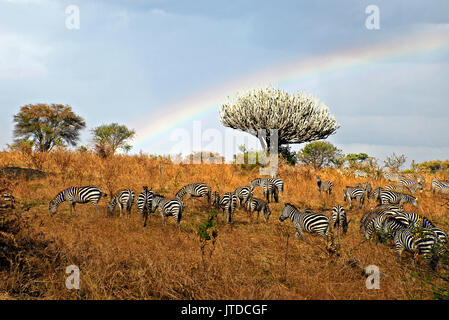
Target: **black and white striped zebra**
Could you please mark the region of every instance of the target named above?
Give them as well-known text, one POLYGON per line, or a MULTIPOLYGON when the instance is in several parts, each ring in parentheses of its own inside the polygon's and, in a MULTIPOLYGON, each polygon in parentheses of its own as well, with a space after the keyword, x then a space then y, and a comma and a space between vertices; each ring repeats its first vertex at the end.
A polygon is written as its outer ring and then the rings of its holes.
POLYGON ((395 173, 394 173, 387 172, 383 173, 384 180, 385 179, 389 181, 395 182, 399 182, 399 180, 401 177, 399 174, 395 173))
POLYGON ((432 193, 436 194, 437 193, 445 194, 449 194, 449 184, 444 183, 446 182, 441 181, 436 178, 433 178, 431 182, 431 189, 432 193))
POLYGON ((429 257, 431 254, 433 249, 438 242, 436 234, 432 231, 428 229, 424 229, 418 234, 414 233, 411 229, 407 228, 401 228, 396 231, 394 235, 394 241, 397 254, 397 259, 400 263, 402 253, 404 250, 414 254, 425 255, 423 256, 429 257))
POLYGON ((169 199, 157 194, 156 193, 153 197, 151 208, 151 212, 155 212, 157 208, 161 215, 164 227, 166 224, 166 218, 172 215, 176 222, 179 229, 180 223, 184 209, 184 205, 183 201, 178 198, 173 199, 169 199))
POLYGON ((244 203, 250 198, 253 196, 253 186, 249 185, 251 186, 243 186, 236 189, 234 193, 235 193, 238 199, 238 203, 241 207, 243 202, 244 203))
POLYGON ((120 214, 121 217, 122 215, 122 211, 126 209, 128 216, 130 215, 132 206, 134 202, 135 194, 133 190, 129 189, 124 189, 119 191, 118 191, 112 198, 108 205, 108 214, 112 214, 114 210, 117 205, 119 206, 120 214))
POLYGON ((367 212, 363 215, 360 221, 360 233, 364 233, 367 228, 368 224, 374 219, 379 216, 389 213, 393 214, 402 210, 402 207, 396 205, 386 204, 383 205, 381 204, 367 212))
POLYGON ((368 173, 364 171, 359 170, 355 170, 354 173, 354 177, 356 178, 360 177, 364 177, 364 178, 368 177, 368 173))
POLYGON ((237 203, 237 196, 232 192, 227 192, 220 198, 219 205, 223 212, 224 216, 226 211, 226 221, 229 223, 233 222, 232 221, 232 216, 236 209, 237 203))
POLYGON ((1 191, 0 189, 0 212, 10 210, 15 208, 15 199, 13 195, 5 190, 1 191))
POLYGON ((354 187, 346 186, 343 193, 344 193, 344 201, 348 201, 350 208, 352 208, 352 200, 354 200, 355 199, 358 203, 360 208, 364 205, 365 197, 367 192, 364 188, 360 187, 354 187))
POLYGON ((337 205, 332 208, 332 213, 331 217, 334 224, 334 228, 337 228, 337 230, 342 230, 344 235, 345 234, 346 234, 348 227, 349 224, 351 220, 348 221, 347 218, 346 213, 344 209, 341 205, 337 205))
POLYGON ((394 184, 388 184, 384 186, 384 190, 386 190, 398 192, 402 192, 403 190, 403 186, 394 184))
POLYGON ((210 203, 211 199, 211 195, 212 191, 210 186, 205 183, 199 182, 201 183, 192 183, 187 185, 183 187, 176 193, 175 198, 177 198, 183 200, 183 198, 187 193, 187 197, 186 201, 191 198, 192 198, 192 202, 194 197, 202 197, 206 199, 207 197, 207 202, 210 203))
POLYGON ((366 183, 358 183, 354 186, 357 187, 363 188, 366 192, 366 194, 367 198, 372 191, 372 185, 368 182, 364 182, 366 183))
POLYGON ((147 224, 147 220, 149 215, 152 211, 152 202, 154 194, 154 193, 150 187, 150 190, 147 186, 143 186, 143 189, 139 195, 137 199, 137 200, 136 204, 142 216, 143 220, 143 226, 145 227, 147 224))
POLYGON ((286 203, 281 215, 279 219, 281 222, 289 218, 290 218, 295 228, 296 228, 295 239, 301 236, 302 239, 305 240, 303 233, 304 232, 321 235, 327 242, 329 228, 330 218, 324 214, 314 213, 310 210, 306 210, 302 212, 298 210, 295 206, 289 203, 286 203))
POLYGON ((247 211, 251 213, 251 217, 254 211, 258 212, 257 213, 257 221, 259 218, 261 210, 263 214, 266 221, 267 223, 269 218, 271 214, 271 212, 267 203, 263 200, 258 198, 253 197, 247 200, 245 206, 247 211))
POLYGON ((317 175, 316 178, 317 182, 318 190, 320 193, 323 191, 328 193, 330 196, 332 192, 332 182, 330 181, 322 181, 319 175, 317 175))
POLYGON ((400 206, 401 206, 406 203, 408 203, 416 207, 418 207, 418 198, 415 197, 407 194, 395 192, 395 191, 386 190, 381 188, 377 188, 372 192, 371 197, 378 201, 379 201, 380 204, 396 204, 400 206))
POLYGON ((70 205, 70 214, 72 214, 72 207, 76 215, 76 203, 84 204, 85 203, 92 203, 96 209, 97 213, 99 212, 98 203, 102 196, 106 198, 107 194, 101 191, 98 187, 92 186, 85 186, 81 187, 70 187, 60 192, 50 201, 49 206, 49 210, 51 214, 55 214, 60 204, 67 201, 70 205))
POLYGON ((263 194, 267 202, 270 203, 270 198, 276 202, 280 201, 279 200, 279 196, 278 189, 275 183, 269 179, 266 179, 262 181, 260 186, 261 186, 263 194))
POLYGON ((278 178, 258 178, 251 181, 251 186, 253 187, 257 186, 261 186, 264 180, 267 180, 275 184, 275 185, 282 195, 284 191, 284 183, 282 179, 278 178))
POLYGON ((423 190, 423 186, 417 181, 404 178, 400 178, 399 181, 399 185, 403 186, 405 190, 407 190, 411 192, 412 194, 416 193, 417 190, 423 190))
POLYGON ((390 211, 384 211, 376 216, 369 220, 365 224, 364 231, 364 235, 365 239, 370 240, 376 234, 378 234, 384 230, 384 224, 387 220, 388 219, 392 217, 394 213, 390 211))

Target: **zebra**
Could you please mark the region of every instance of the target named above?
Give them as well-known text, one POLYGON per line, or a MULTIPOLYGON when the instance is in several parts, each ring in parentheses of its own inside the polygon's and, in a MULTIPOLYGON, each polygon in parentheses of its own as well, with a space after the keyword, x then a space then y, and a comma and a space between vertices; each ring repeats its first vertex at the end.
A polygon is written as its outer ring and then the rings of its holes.
POLYGON ((143 186, 143 188, 142 192, 138 196, 136 204, 142 216, 143 220, 143 225, 145 228, 147 224, 147 220, 152 208, 152 202, 154 194, 151 187, 149 190, 147 186, 143 186))
POLYGON ((166 226, 166 217, 173 216, 177 224, 178 230, 180 227, 180 223, 184 209, 184 205, 183 201, 178 198, 172 199, 168 199, 160 195, 156 194, 152 198, 151 212, 154 213, 158 209, 161 215, 164 226, 166 226))
POLYGON ((354 186, 357 187, 359 187, 364 189, 366 192, 367 197, 371 192, 372 190, 372 185, 368 182, 364 182, 366 183, 361 184, 363 183, 358 183, 354 186))
POLYGON ((390 214, 394 214, 397 212, 402 210, 402 207, 396 206, 398 205, 385 204, 381 204, 376 207, 363 215, 360 221, 360 233, 364 233, 371 221, 379 216, 384 215, 390 213, 390 214))
POLYGON ((359 170, 355 170, 357 171, 354 171, 354 176, 355 178, 359 177, 363 177, 364 178, 368 177, 368 176, 367 172, 359 170))
POLYGON ((318 189, 319 192, 323 191, 328 192, 329 195, 331 195, 332 191, 332 182, 330 181, 321 181, 321 179, 319 175, 316 176, 316 177, 318 189))
POLYGON ((396 231, 394 235, 394 241, 397 254, 397 259, 400 264, 401 260, 401 256, 403 251, 405 250, 413 254, 425 255, 425 257, 429 257, 432 252, 432 250, 438 241, 436 234, 432 231, 428 229, 423 229, 419 235, 413 233, 411 229, 407 228, 401 228, 396 231))
POLYGON ((0 211, 5 211, 9 209, 14 209, 15 207, 15 199, 13 195, 5 190, 0 190, 1 194, 0 192, 0 211))
POLYGON ((408 203, 416 207, 418 207, 418 198, 415 197, 410 195, 393 191, 385 190, 381 188, 377 188, 372 192, 372 197, 377 200, 382 204, 388 204, 386 203, 395 204, 401 206, 406 203, 408 203))
POLYGON ((433 223, 428 219, 416 213, 400 211, 396 212, 393 216, 393 220, 394 219, 398 221, 407 227, 420 227, 424 228, 431 229, 435 227, 433 223))
POLYGON ((226 192, 221 198, 219 202, 219 206, 223 211, 223 217, 226 211, 226 219, 228 223, 232 223, 232 216, 235 211, 237 204, 237 197, 234 193, 230 192, 226 192))
POLYGON ((423 188, 421 184, 415 180, 411 180, 403 178, 400 178, 399 181, 399 185, 401 185, 414 194, 417 190, 423 190, 423 188))
POLYGON ((441 181, 436 178, 433 178, 431 182, 431 190, 433 194, 440 193, 445 194, 449 194, 449 184, 447 184, 441 181))
POLYGON ((187 185, 183 187, 176 193, 175 198, 182 200, 182 199, 187 193, 188 197, 186 201, 191 198, 192 198, 192 202, 194 197, 200 197, 207 198, 208 203, 210 203, 211 199, 211 187, 205 183, 200 182, 202 183, 192 183, 187 185))
POLYGON ((109 203, 108 208, 108 214, 112 214, 117 204, 119 205, 120 213, 120 217, 122 214, 123 209, 126 209, 128 216, 130 215, 132 206, 134 202, 135 194, 133 190, 129 189, 123 189, 114 195, 109 203))
POLYGON ((348 221, 347 218, 346 213, 343 207, 339 205, 337 205, 332 208, 332 213, 331 217, 335 227, 339 230, 341 228, 343 232, 343 234, 346 234, 348 227, 349 224, 351 220, 348 221))
POLYGON ((401 177, 400 175, 396 173, 386 172, 384 173, 383 174, 384 179, 388 180, 389 181, 395 182, 399 182, 399 180, 401 177))
POLYGON ((387 220, 393 216, 394 212, 388 211, 384 211, 373 218, 366 222, 364 229, 364 237, 367 241, 368 240, 372 239, 373 235, 380 232, 384 230, 384 224, 387 220))
POLYGON ((267 223, 269 218, 271 214, 271 212, 266 202, 258 198, 253 197, 247 200, 245 206, 247 211, 251 212, 251 217, 254 211, 257 211, 257 221, 259 218, 260 212, 261 210, 263 214, 266 221, 267 223))
POLYGON ((98 203, 102 196, 106 198, 107 194, 101 191, 98 187, 92 186, 84 186, 82 187, 70 187, 60 192, 50 201, 49 206, 49 210, 52 215, 56 213, 58 208, 60 204, 66 201, 70 202, 70 214, 72 214, 72 207, 76 215, 76 203, 84 204, 89 202, 93 204, 96 209, 97 213, 99 212, 98 203))
POLYGON ((385 185, 384 189, 386 190, 398 192, 402 192, 403 190, 403 186, 394 184, 388 184, 386 185, 385 185))
POLYGON ((359 204, 359 208, 361 208, 364 204, 365 197, 366 193, 366 190, 360 187, 354 187, 346 186, 346 187, 343 192, 344 196, 344 201, 348 201, 351 209, 352 207, 352 199, 356 199, 359 204))
POLYGON ((270 181, 270 182, 274 183, 278 190, 283 194, 284 190, 284 183, 282 179, 278 178, 258 178, 251 181, 251 186, 253 187, 257 186, 261 186, 263 181, 266 180, 270 181))
POLYGON ((245 186, 237 188, 234 193, 235 193, 238 199, 238 203, 241 207, 242 205, 242 201, 243 203, 245 202, 250 198, 253 196, 253 186, 249 185, 251 186, 245 186))
POLYGON ((281 222, 289 218, 290 218, 293 224, 296 229, 295 238, 296 240, 300 235, 303 240, 305 240, 303 233, 304 232, 321 235, 327 242, 328 238, 328 235, 330 219, 329 217, 323 214, 319 214, 308 210, 301 212, 293 205, 289 203, 285 203, 282 213, 279 219, 281 222))
POLYGON ((278 189, 275 183, 272 181, 268 179, 266 179, 262 181, 260 186, 261 186, 263 193, 263 194, 269 204, 270 200, 270 196, 272 200, 274 197, 275 202, 278 202, 279 200, 278 193, 278 189))

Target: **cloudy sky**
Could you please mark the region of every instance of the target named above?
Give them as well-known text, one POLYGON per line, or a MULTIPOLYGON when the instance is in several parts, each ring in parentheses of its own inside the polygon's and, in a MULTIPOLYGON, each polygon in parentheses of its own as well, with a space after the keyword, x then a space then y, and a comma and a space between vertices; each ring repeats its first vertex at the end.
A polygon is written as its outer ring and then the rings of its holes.
MULTIPOLYGON (((85 118, 88 126, 83 132, 81 144, 90 144, 90 129, 102 124, 117 122, 137 130, 137 138, 132 152, 167 154, 177 150, 176 132, 194 133, 195 124, 203 130, 226 132, 219 121, 217 110, 226 95, 236 91, 269 84, 291 92, 303 91, 312 94, 327 105, 341 127, 329 140, 345 152, 365 152, 382 160, 393 152, 406 155, 409 160, 420 161, 449 158, 449 45, 427 46, 427 39, 449 39, 449 1, 384 1, 374 0, 311 1, 199 0, 193 1, 149 0, 67 1, 45 0, 0 0, 0 150, 12 141, 13 117, 22 105, 33 103, 59 103, 71 105, 76 113, 85 118), (350 63, 320 71, 289 77, 256 77, 261 72, 302 62, 306 66, 310 60, 319 65, 319 57, 350 56, 362 48, 376 51, 387 43, 393 47, 400 42, 403 53, 369 60, 363 63, 350 63), (379 8, 380 30, 370 30, 365 27, 367 5, 375 5, 379 8), (193 112, 182 121, 165 121, 181 109, 188 110, 205 101, 213 107, 201 112, 193 112), (66 23, 71 12, 65 13, 70 4, 78 7, 80 20, 79 29, 68 29, 66 23), (158 135, 149 134, 156 123, 158 135)), ((212 149, 211 144, 203 143, 202 149, 212 149)), ((194 141, 189 147, 195 149, 194 141)))

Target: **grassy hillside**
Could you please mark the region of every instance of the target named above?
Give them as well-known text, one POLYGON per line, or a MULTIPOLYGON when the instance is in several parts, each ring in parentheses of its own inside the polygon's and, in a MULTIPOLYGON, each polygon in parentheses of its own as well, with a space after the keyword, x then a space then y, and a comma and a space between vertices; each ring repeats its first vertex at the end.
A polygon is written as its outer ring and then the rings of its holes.
MULTIPOLYGON (((410 255, 404 254, 403 265, 397 264, 394 248, 390 245, 364 242, 359 230, 359 221, 364 212, 377 204, 369 202, 363 210, 349 210, 343 199, 343 187, 368 180, 344 176, 333 170, 314 171, 306 167, 291 167, 281 164, 279 174, 285 183, 285 191, 279 202, 270 204, 272 214, 267 224, 263 219, 249 218, 241 208, 236 212, 233 224, 229 225, 220 220, 216 229, 218 234, 215 244, 207 244, 203 257, 197 227, 207 219, 210 208, 204 200, 187 201, 179 232, 170 217, 164 230, 159 214, 152 215, 148 226, 143 228, 141 218, 135 205, 130 218, 106 215, 106 207, 110 196, 100 201, 100 214, 96 213, 92 205, 77 205, 78 215, 70 216, 68 203, 61 205, 56 215, 50 216, 47 204, 58 192, 70 186, 93 185, 100 187, 108 195, 124 187, 133 189, 138 194, 146 184, 160 194, 172 197, 184 184, 203 181, 221 193, 232 191, 259 176, 257 167, 251 170, 232 165, 182 165, 166 164, 159 166, 162 160, 143 155, 131 156, 116 156, 105 161, 90 153, 74 153, 60 151, 49 154, 28 156, 18 152, 0 152, 0 167, 11 166, 35 168, 51 174, 43 178, 3 180, 3 184, 12 191, 18 203, 18 217, 8 216, 1 238, 2 248, 0 263, 0 298, 88 299, 434 299, 431 283, 442 287, 448 284, 428 275, 424 260, 414 264, 410 255), (278 221, 284 202, 290 202, 301 208, 309 207, 329 215, 333 205, 343 204, 351 220, 348 233, 341 241, 341 256, 330 256, 326 251, 323 238, 306 235, 307 242, 293 239, 294 229, 290 221, 278 221), (379 290, 368 290, 365 285, 366 278, 361 269, 346 264, 352 258, 358 258, 362 265, 377 265, 383 273, 379 290), (65 288, 66 268, 69 264, 80 267, 81 290, 69 290, 65 288), (334 193, 330 196, 318 194, 314 174, 320 174, 322 179, 334 181, 334 193), (424 282, 417 277, 427 277, 424 282)), ((431 219, 437 226, 449 231, 449 213, 442 201, 429 192, 431 176, 426 174, 425 191, 419 195, 419 209, 407 206, 407 210, 417 212, 431 219)), ((386 180, 371 181, 374 187, 386 185, 386 180)), ((257 187, 256 196, 262 198, 261 190, 257 187)))

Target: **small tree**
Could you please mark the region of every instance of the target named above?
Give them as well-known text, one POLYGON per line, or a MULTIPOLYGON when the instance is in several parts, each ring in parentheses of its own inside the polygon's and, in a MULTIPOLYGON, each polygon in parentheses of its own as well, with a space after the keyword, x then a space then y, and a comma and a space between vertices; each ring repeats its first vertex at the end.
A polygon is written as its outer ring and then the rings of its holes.
POLYGON ((369 159, 369 156, 365 153, 360 153, 356 154, 354 153, 350 153, 345 156, 345 162, 346 160, 349 164, 349 167, 354 168, 355 168, 359 167, 362 163, 368 159, 369 159))
POLYGON ((135 131, 129 129, 124 125, 118 125, 117 123, 113 123, 109 125, 102 125, 95 128, 91 131, 93 135, 93 139, 95 144, 94 148, 99 155, 103 157, 107 157, 114 154, 119 148, 126 152, 130 150, 132 146, 128 144, 128 141, 132 139, 135 135, 135 131))
POLYGON ((399 156, 394 153, 392 155, 388 156, 384 162, 384 166, 390 169, 395 172, 398 172, 400 168, 404 164, 406 160, 406 156, 402 154, 403 155, 399 155, 399 156))
POLYGON ((335 147, 332 143, 323 141, 319 141, 315 142, 312 142, 306 145, 298 154, 298 159, 302 162, 308 164, 312 164, 316 168, 322 168, 327 167, 331 165, 338 165, 343 155, 342 151, 335 147))
POLYGON ((14 116, 15 127, 13 133, 15 140, 15 144, 19 145, 23 142, 28 144, 32 143, 33 147, 38 151, 43 152, 51 151, 56 146, 75 146, 79 140, 80 131, 86 126, 84 119, 74 113, 69 105, 53 104, 49 105, 45 104, 30 104, 21 107, 20 112, 14 116))

